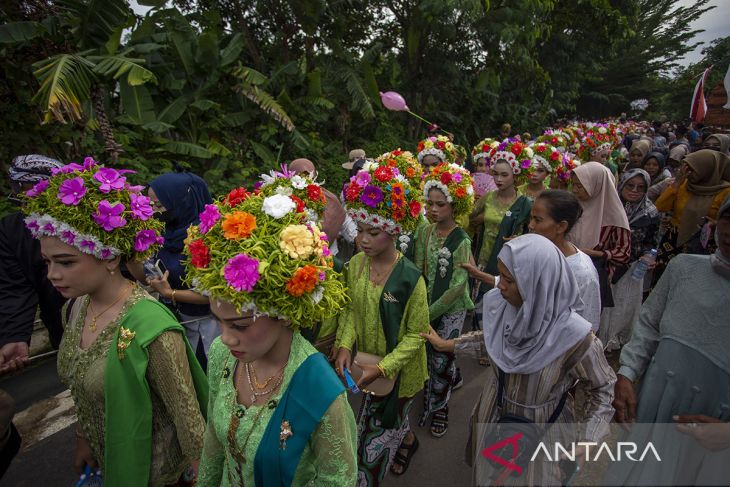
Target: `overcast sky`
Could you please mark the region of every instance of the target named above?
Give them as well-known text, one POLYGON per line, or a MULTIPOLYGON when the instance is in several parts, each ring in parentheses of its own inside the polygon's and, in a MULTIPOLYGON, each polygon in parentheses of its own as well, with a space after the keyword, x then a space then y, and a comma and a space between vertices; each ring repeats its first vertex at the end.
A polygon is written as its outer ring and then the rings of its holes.
MULTIPOLYGON (((730 0, 712 0, 708 3, 715 6, 715 8, 706 13, 693 24, 691 28, 700 29, 704 29, 705 32, 698 34, 695 39, 704 43, 685 57, 681 63, 686 65, 698 61, 702 58, 701 50, 708 45, 714 39, 730 36, 730 0)), ((683 5, 690 5, 695 3, 694 0, 681 0, 679 3, 683 5)))

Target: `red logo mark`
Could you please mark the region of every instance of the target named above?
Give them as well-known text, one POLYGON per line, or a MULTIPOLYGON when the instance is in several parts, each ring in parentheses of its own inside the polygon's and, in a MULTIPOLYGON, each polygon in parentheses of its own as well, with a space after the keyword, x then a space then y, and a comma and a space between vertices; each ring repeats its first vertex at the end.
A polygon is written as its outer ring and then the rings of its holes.
POLYGON ((523 437, 523 433, 519 432, 512 436, 504 439, 487 447, 481 452, 482 456, 503 466, 505 469, 515 471, 517 475, 521 475, 524 469, 513 462, 518 457, 518 442, 523 437), (496 450, 500 450, 508 445, 512 445, 512 456, 510 460, 507 460, 492 453, 496 450))

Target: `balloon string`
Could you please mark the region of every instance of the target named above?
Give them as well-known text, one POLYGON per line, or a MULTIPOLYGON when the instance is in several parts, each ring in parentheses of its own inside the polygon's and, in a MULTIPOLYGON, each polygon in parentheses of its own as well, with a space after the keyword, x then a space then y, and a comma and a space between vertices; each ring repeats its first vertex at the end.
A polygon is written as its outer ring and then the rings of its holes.
MULTIPOLYGON (((434 125, 433 123, 429 121, 417 114, 409 110, 406 110, 406 112, 426 123, 430 125, 434 125)), ((438 129, 448 135, 452 136, 454 135, 440 127, 438 129)))

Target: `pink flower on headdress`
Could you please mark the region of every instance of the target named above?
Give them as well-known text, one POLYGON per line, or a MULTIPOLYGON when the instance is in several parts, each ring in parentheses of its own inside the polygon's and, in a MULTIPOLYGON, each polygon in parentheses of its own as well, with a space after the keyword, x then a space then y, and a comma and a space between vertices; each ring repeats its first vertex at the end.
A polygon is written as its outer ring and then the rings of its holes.
POLYGON ((204 211, 200 213, 199 217, 200 221, 200 233, 206 234, 215 224, 221 217, 221 215, 218 209, 215 205, 210 204, 206 204, 204 211))
POLYGON ((47 233, 51 235, 55 234, 56 230, 55 226, 50 222, 48 222, 43 225, 42 230, 47 233))
POLYGON ((140 193, 144 189, 144 185, 131 185, 127 183, 125 183, 125 189, 131 193, 140 193))
POLYGON ((224 268, 224 277, 231 287, 238 291, 251 292, 260 278, 258 269, 259 265, 259 261, 245 254, 239 254, 230 259, 224 268))
POLYGON ((462 181, 462 174, 459 172, 455 172, 452 176, 452 180, 458 184, 459 183, 462 181))
POLYGON ((94 252, 96 245, 94 241, 88 240, 81 240, 78 245, 82 252, 85 247, 89 252, 94 252))
POLYGON ((116 190, 118 191, 124 189, 126 178, 122 177, 117 170, 109 168, 101 168, 94 174, 93 178, 97 181, 101 183, 99 190, 104 193, 108 193, 112 190, 116 190))
POLYGON ((132 193, 130 195, 130 205, 133 218, 136 218, 145 221, 152 217, 154 211, 150 203, 150 198, 138 194, 132 193))
POLYGON ((117 228, 125 227, 126 223, 126 219, 122 215, 125 209, 124 203, 117 203, 112 205, 106 200, 102 200, 97 207, 97 212, 92 215, 93 220, 106 231, 111 231, 117 228))
POLYGON ((135 252, 145 252, 148 248, 154 244, 158 244, 161 237, 158 236, 154 230, 146 229, 148 230, 142 230, 137 233, 135 237, 134 248, 135 252))
POLYGON ((82 172, 84 169, 84 167, 78 164, 72 162, 72 163, 66 165, 59 168, 51 168, 51 175, 54 176, 58 174, 69 174, 75 172, 82 172))
POLYGON ((84 160, 83 165, 83 169, 85 170, 89 170, 95 166, 96 165, 96 161, 91 157, 86 157, 84 160))
POLYGON ((66 231, 61 232, 60 239, 66 244, 71 246, 75 245, 76 235, 75 233, 69 230, 64 230, 66 231))
POLYGON ((363 187, 367 186, 370 183, 371 179, 370 172, 360 170, 357 174, 354 179, 358 186, 363 187))
POLYGON ((65 181, 60 184, 57 198, 64 204, 68 206, 72 205, 76 207, 86 193, 87 189, 84 184, 84 180, 80 177, 76 177, 65 181))
POLYGON ((100 258, 103 260, 110 259, 113 255, 112 251, 111 250, 107 248, 103 248, 100 252, 100 258))
POLYGON ((49 184, 49 180, 42 180, 37 183, 29 190, 25 193, 27 197, 33 198, 44 192, 48 188, 49 184))
POLYGON ((26 222, 26 228, 35 236, 38 231, 40 227, 40 226, 37 220, 30 220, 26 222))
POLYGON ((521 166, 522 169, 526 169, 530 168, 532 164, 531 160, 527 159, 526 159, 522 161, 521 166))

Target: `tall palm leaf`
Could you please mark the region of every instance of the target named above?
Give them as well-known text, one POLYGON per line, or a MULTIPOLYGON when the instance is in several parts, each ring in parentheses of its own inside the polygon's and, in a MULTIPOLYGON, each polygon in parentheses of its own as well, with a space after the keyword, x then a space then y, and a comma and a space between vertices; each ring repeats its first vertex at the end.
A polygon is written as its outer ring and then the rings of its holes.
POLYGON ((33 100, 40 103, 45 113, 44 122, 48 122, 54 118, 64 124, 68 121, 77 122, 81 120, 83 116, 82 102, 89 99, 92 80, 94 76, 93 72, 94 64, 78 54, 60 54, 34 64, 34 74, 40 83, 40 87, 33 100))

